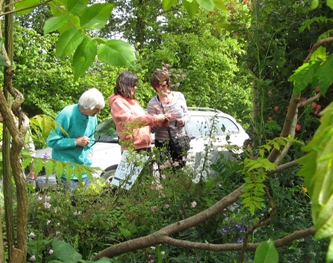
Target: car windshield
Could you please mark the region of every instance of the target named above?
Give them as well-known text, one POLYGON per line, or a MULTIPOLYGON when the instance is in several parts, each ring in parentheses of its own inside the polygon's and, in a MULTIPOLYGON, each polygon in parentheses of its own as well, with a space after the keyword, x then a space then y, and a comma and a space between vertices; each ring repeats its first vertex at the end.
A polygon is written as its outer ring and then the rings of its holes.
POLYGON ((96 131, 94 135, 95 136, 95 140, 99 142, 118 142, 118 136, 116 130, 114 120, 113 122, 112 118, 110 118, 106 120, 97 125, 96 131))
POLYGON ((239 130, 236 124, 231 120, 225 117, 217 116, 191 116, 190 121, 186 125, 186 131, 190 137, 200 138, 208 136, 220 136, 232 133, 238 133, 239 130))

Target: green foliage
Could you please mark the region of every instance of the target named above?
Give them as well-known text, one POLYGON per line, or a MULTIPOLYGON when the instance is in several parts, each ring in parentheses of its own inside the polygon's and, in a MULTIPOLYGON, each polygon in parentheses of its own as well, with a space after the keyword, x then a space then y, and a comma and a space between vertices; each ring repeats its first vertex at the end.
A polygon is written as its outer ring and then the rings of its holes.
MULTIPOLYGON (((331 171, 331 160, 333 155, 331 143, 333 131, 332 120, 333 104, 331 103, 322 113, 321 123, 313 138, 303 150, 308 153, 298 162, 303 165, 302 169, 299 171, 299 175, 303 176, 305 181, 305 186, 307 187, 312 203, 311 212, 312 210, 312 217, 316 230, 315 239, 332 238, 333 224, 331 209, 333 204, 332 200, 333 193, 332 189, 333 179, 331 171)), ((331 262, 333 258, 331 258, 332 253, 330 245, 328 255, 327 262, 331 262)))
POLYGON ((296 70, 294 74, 290 76, 289 81, 292 81, 294 85, 294 90, 295 94, 299 94, 301 92, 311 84, 311 86, 316 86, 320 87, 321 93, 325 96, 328 88, 331 84, 333 80, 331 76, 332 69, 333 65, 333 60, 332 55, 326 56, 326 48, 320 46, 312 55, 310 61, 305 63, 296 70))
POLYGON ((265 242, 260 244, 256 250, 254 261, 254 263, 275 263, 279 262, 278 259, 278 253, 274 245, 273 241, 269 239, 269 240, 265 242))
POLYGON ((243 199, 242 204, 250 210, 253 215, 256 209, 263 209, 265 200, 263 197, 265 194, 265 190, 266 188, 265 183, 267 179, 267 174, 270 170, 274 170, 277 166, 271 162, 264 156, 268 153, 273 149, 279 150, 286 146, 288 143, 297 142, 297 141, 290 138, 285 138, 279 137, 269 141, 265 145, 261 145, 255 152, 251 149, 247 149, 249 157, 244 160, 244 166, 243 170, 245 185, 244 191, 241 196, 243 199))
MULTIPOLYGON (((111 15, 114 5, 107 3, 95 3, 89 6, 87 1, 83 0, 79 1, 73 1, 69 0, 67 1, 50 3, 51 9, 54 16, 49 18, 44 25, 44 34, 57 30, 61 33, 56 46, 56 56, 62 59, 74 53, 73 59, 74 77, 74 81, 76 81, 85 74, 87 69, 94 63, 97 52, 100 60, 115 66, 134 66, 134 53, 130 45, 124 48, 125 44, 117 42, 112 47, 116 52, 112 52, 114 59, 108 59, 108 53, 103 51, 105 48, 105 44, 98 41, 90 36, 86 30, 97 30, 103 28, 106 24, 111 15), (85 51, 89 51, 88 55, 85 51), (87 43, 89 47, 87 50, 87 43)), ((19 7, 24 8, 30 7, 30 1, 22 1, 19 7)))

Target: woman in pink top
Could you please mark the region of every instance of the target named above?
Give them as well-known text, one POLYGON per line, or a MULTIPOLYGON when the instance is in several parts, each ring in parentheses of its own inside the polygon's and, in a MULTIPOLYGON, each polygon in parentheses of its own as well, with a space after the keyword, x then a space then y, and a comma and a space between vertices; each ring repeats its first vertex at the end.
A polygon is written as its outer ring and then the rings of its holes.
POLYGON ((145 111, 139 104, 135 97, 136 86, 138 82, 137 76, 127 71, 120 74, 117 79, 116 86, 114 90, 114 94, 107 99, 111 109, 111 114, 116 126, 117 131, 122 149, 122 151, 130 147, 133 145, 135 150, 139 151, 143 150, 151 152, 151 144, 152 140, 150 130, 150 126, 168 126, 170 117, 166 114, 161 114, 153 116, 145 112, 145 111))

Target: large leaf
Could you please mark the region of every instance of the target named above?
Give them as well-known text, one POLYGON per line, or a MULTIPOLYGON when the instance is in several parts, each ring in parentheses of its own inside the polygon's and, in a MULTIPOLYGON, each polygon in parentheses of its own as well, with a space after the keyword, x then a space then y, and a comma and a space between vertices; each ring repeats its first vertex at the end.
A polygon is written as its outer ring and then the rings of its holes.
POLYGON ((79 15, 80 14, 84 11, 88 4, 88 0, 68 0, 67 6, 68 10, 71 14, 79 15))
POLYGON ((58 31, 61 35, 62 34, 68 30, 72 29, 73 28, 80 28, 80 18, 78 16, 74 15, 69 15, 69 17, 66 23, 58 29, 58 31))
POLYGON ((187 11, 188 13, 191 18, 197 13, 199 6, 197 2, 195 0, 191 1, 186 0, 182 0, 183 5, 187 11))
POLYGON ((304 90, 313 81, 315 74, 318 69, 320 65, 320 61, 309 61, 298 68, 292 76, 290 76, 289 81, 293 82, 294 86, 294 90, 295 94, 298 94, 304 90))
POLYGON ((311 7, 311 9, 313 9, 317 8, 319 4, 319 0, 312 0, 311 7))
POLYGON ((82 41, 84 37, 84 36, 81 30, 74 28, 63 33, 60 37, 56 46, 56 56, 63 59, 64 58, 73 52, 82 41))
POLYGON ((95 40, 90 38, 86 37, 81 43, 76 50, 73 58, 74 76, 74 80, 76 80, 80 77, 85 74, 86 70, 91 66, 95 59, 97 54, 97 44, 95 40))
POLYGON ((110 40, 105 43, 106 44, 101 44, 98 50, 98 57, 101 61, 111 65, 118 66, 134 66, 134 52, 132 48, 129 43, 126 42, 121 40, 110 40))
POLYGON ((48 34, 48 33, 56 30, 62 26, 66 23, 68 18, 65 16, 57 16, 47 19, 46 21, 43 28, 44 32, 44 34, 48 34))
POLYGON ((254 263, 277 263, 278 261, 278 253, 276 249, 272 240, 270 238, 269 240, 260 244, 257 248, 255 254, 254 263))
POLYGON ((163 0, 162 5, 163 5, 163 9, 165 10, 169 10, 171 7, 177 3, 177 0, 163 0))
POLYGON ((329 6, 332 10, 333 8, 333 0, 328 0, 326 1, 328 8, 329 6))
POLYGON ((99 29, 103 28, 110 17, 114 4, 111 4, 106 3, 102 4, 95 4, 85 9, 85 10, 82 15, 81 20, 81 26, 86 29, 91 30, 99 29))
POLYGON ((333 239, 331 239, 330 242, 326 256, 326 262, 328 263, 333 262, 333 239))
POLYGON ((214 4, 213 0, 196 0, 200 6, 209 11, 213 11, 214 9, 214 4))
POLYGON ((320 121, 321 123, 315 134, 309 144, 302 149, 309 153, 298 162, 303 165, 302 169, 297 173, 305 178, 304 182, 309 194, 312 203, 311 207, 312 217, 316 231, 315 238, 320 239, 333 236, 333 216, 332 212, 333 206, 333 191, 332 187, 333 183, 333 170, 332 159, 327 157, 333 153, 333 103, 332 103, 322 111, 322 117, 320 121))
POLYGON ((226 12, 227 8, 225 5, 225 1, 221 0, 213 0, 214 3, 219 9, 224 10, 225 10, 226 12))
POLYGON ((22 9, 22 11, 17 12, 17 15, 23 15, 31 12, 36 6, 41 1, 37 0, 26 0, 22 1, 16 1, 15 5, 15 9, 18 10, 22 9), (30 7, 32 8, 29 8, 30 7))
POLYGON ((315 76, 318 80, 318 85, 322 94, 325 95, 328 88, 331 84, 333 80, 333 56, 331 55, 329 55, 324 63, 322 63, 320 67, 316 73, 315 76))
POLYGON ((59 239, 54 239, 52 243, 52 248, 53 246, 54 253, 58 259, 68 263, 76 263, 83 258, 82 257, 78 252, 76 252, 74 248, 67 243, 63 241, 57 240, 59 239))

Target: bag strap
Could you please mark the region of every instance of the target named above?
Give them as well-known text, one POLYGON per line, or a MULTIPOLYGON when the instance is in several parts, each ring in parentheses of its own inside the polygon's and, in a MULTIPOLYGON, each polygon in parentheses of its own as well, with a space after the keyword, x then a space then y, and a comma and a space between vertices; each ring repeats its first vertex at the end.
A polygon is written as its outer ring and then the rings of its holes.
MULTIPOLYGON (((161 107, 163 114, 165 114, 164 108, 161 101, 160 100, 159 96, 157 94, 156 97, 161 107)), ((170 143, 172 141, 171 130, 170 132, 170 127, 168 126, 167 128, 170 140, 170 143)))

